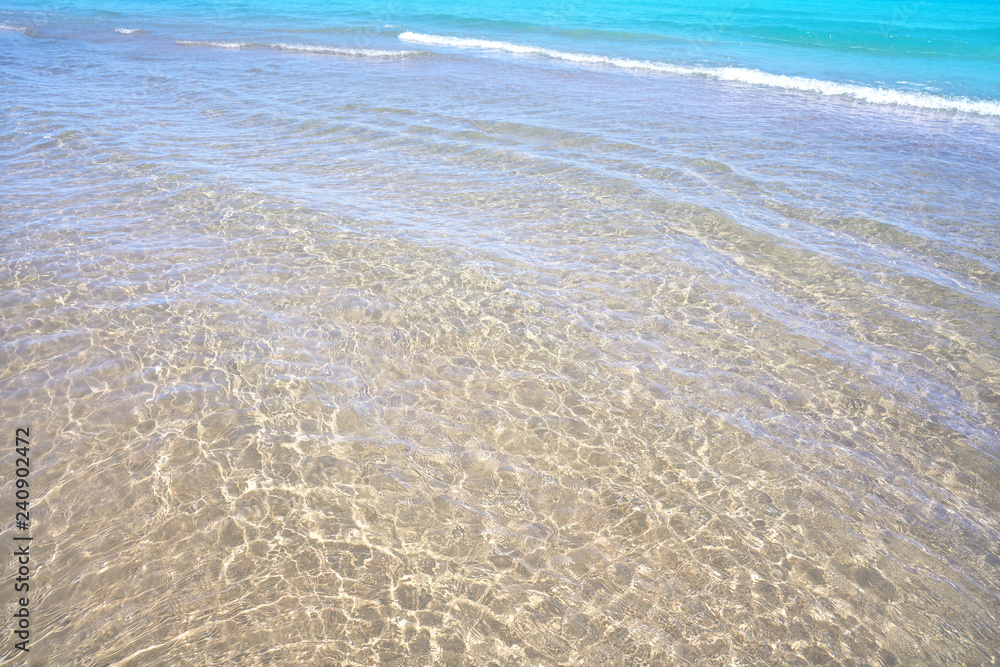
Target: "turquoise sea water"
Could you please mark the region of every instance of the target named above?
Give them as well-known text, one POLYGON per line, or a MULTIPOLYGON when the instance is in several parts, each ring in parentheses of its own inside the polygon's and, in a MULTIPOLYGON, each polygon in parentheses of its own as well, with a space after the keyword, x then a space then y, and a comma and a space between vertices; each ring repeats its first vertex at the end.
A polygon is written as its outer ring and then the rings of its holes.
MULTIPOLYGON (((2 2, 0 14, 0 427, 31 427, 31 657, 4 642, 1 657, 33 665, 991 665, 1000 660, 1000 18, 990 2, 608 3, 566 2, 2 2)), ((14 451, 0 450, 0 503, 14 499, 14 451)), ((8 586, 0 595, 6 619, 16 607, 8 586)))
POLYGON ((1000 112, 1000 11, 990 0, 877 2, 872 0, 831 4, 796 2, 607 2, 586 1, 486 3, 446 2, 297 2, 174 2, 157 4, 72 2, 50 5, 8 3, 7 30, 31 26, 83 30, 89 24, 118 17, 136 23, 129 30, 170 27, 187 31, 175 37, 239 43, 265 34, 308 37, 312 46, 396 48, 418 44, 535 54, 584 64, 600 62, 635 69, 677 68, 699 75, 834 95, 846 94, 893 103, 950 109, 959 99, 973 102, 959 107, 995 115, 1000 112), (49 25, 50 9, 60 12, 70 25, 49 25))

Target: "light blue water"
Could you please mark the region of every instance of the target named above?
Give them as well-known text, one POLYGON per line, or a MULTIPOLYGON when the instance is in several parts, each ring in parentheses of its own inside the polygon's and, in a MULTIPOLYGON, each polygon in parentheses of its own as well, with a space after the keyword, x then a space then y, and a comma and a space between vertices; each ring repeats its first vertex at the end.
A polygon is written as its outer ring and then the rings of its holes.
MULTIPOLYGON (((33 637, 30 665, 617 665, 996 665, 1000 658, 1000 126, 996 10, 986 2, 642 4, 582 2, 16 2, 0 4, 0 426, 32 431, 33 637)), ((0 504, 14 499, 14 451, 0 449, 0 504)), ((9 641, 0 647, 4 664, 21 659, 9 641)))
MULTIPOLYGON (((57 30, 68 28, 61 20, 52 25, 53 10, 78 28, 116 18, 162 33, 166 27, 186 33, 176 38, 239 42, 260 38, 264 34, 296 36, 310 44, 379 48, 399 48, 398 35, 414 32, 425 37, 417 43, 439 45, 442 37, 503 42, 492 49, 537 47, 558 52, 562 57, 582 63, 594 58, 637 61, 623 66, 682 68, 696 75, 715 76, 773 86, 937 108, 955 106, 955 100, 971 100, 979 105, 958 104, 960 109, 1000 114, 1000 10, 991 0, 878 2, 871 0, 837 3, 736 1, 716 2, 600 2, 593 0, 550 2, 325 2, 309 0, 278 3, 256 0, 245 2, 174 2, 157 4, 121 2, 7 3, 7 28, 28 25, 57 30)), ((453 48, 485 48, 467 41, 453 48)))

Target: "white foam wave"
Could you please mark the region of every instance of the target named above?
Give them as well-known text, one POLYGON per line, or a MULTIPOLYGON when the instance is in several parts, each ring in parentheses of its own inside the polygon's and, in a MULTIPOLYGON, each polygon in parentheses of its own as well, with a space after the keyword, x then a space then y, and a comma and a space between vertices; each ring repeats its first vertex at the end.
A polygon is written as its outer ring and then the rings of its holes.
POLYGON ((27 27, 8 24, 6 23, 0 22, 0 30, 25 32, 29 29, 27 27))
POLYGON ((240 42, 215 42, 207 41, 185 40, 179 40, 174 43, 184 46, 204 46, 228 49, 240 49, 252 46, 252 43, 240 42))
POLYGON ((113 31, 119 34, 128 35, 136 33, 141 32, 141 29, 135 28, 126 28, 116 27, 113 31))
POLYGON ((803 77, 772 74, 749 68, 729 67, 688 67, 653 61, 566 52, 542 47, 490 40, 422 34, 406 31, 397 36, 400 40, 431 45, 498 50, 517 54, 536 55, 585 64, 600 65, 692 76, 699 76, 768 87, 817 93, 830 96, 845 96, 872 103, 906 106, 927 109, 953 111, 1000 116, 1000 102, 972 100, 967 98, 954 98, 924 93, 915 93, 854 84, 839 83, 803 77))
POLYGON ((187 40, 177 40, 176 44, 186 46, 199 46, 229 49, 240 49, 254 47, 267 48, 287 51, 355 56, 390 57, 403 57, 427 52, 408 50, 384 50, 313 45, 288 43, 260 44, 245 42, 222 42, 187 40))
POLYGON ((360 56, 391 57, 404 57, 413 55, 420 52, 409 50, 387 50, 335 47, 299 44, 277 43, 268 46, 278 49, 301 52, 316 53, 329 53, 341 55, 360 56))

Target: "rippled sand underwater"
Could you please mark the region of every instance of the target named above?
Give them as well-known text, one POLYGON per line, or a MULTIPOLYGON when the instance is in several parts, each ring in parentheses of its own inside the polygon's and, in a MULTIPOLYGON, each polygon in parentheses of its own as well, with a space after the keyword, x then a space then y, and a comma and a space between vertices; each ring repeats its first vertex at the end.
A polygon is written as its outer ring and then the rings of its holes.
MULTIPOLYGON (((36 600, 30 665, 989 665, 1000 657, 998 414, 1000 410, 1000 203, 996 120, 826 100, 705 81, 515 60, 395 59, 145 45, 3 34, 4 120, 0 142, 0 314, 0 424, 32 427, 36 600)), ((4 451, 0 498, 13 498, 12 453, 4 451)))

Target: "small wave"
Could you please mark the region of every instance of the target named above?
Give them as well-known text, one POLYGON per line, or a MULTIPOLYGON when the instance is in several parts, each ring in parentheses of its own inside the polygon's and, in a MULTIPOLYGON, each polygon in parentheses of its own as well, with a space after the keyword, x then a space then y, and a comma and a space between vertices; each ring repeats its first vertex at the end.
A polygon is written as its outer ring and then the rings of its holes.
POLYGON ((410 50, 386 50, 355 48, 332 47, 324 46, 281 43, 268 45, 271 48, 292 51, 312 53, 330 53, 340 55, 386 57, 403 57, 410 56, 422 53, 422 52, 410 50))
POLYGON ((246 42, 222 42, 187 40, 177 40, 176 44, 184 46, 198 46, 228 49, 241 49, 255 47, 297 52, 357 56, 382 57, 403 57, 426 54, 426 51, 406 50, 386 50, 338 47, 288 43, 261 44, 246 42))
POLYGON ((1000 102, 965 98, 955 98, 925 93, 914 93, 854 84, 844 84, 802 77, 794 77, 783 75, 776 75, 750 69, 726 67, 728 68, 714 68, 706 73, 718 79, 786 89, 813 92, 831 96, 845 96, 876 104, 895 105, 934 110, 955 111, 985 115, 1000 116, 1000 102))
POLYGON ((27 27, 8 24, 6 23, 0 22, 0 30, 11 31, 25 32, 29 29, 27 27))
POLYGON ((142 29, 136 28, 127 28, 115 27, 114 32, 124 35, 129 35, 144 32, 142 29))
POLYGON ((542 56, 579 63, 713 78, 721 80, 782 89, 817 93, 830 96, 845 96, 871 103, 906 106, 925 109, 953 111, 1000 116, 1000 102, 948 97, 924 93, 913 93, 854 84, 839 83, 803 77, 772 74, 749 68, 729 67, 690 67, 652 61, 559 51, 542 47, 490 40, 421 34, 407 31, 397 37, 402 41, 432 45, 497 50, 518 54, 542 56))
POLYGON ((205 46, 217 48, 232 49, 240 49, 249 47, 254 45, 252 43, 240 42, 215 42, 207 41, 185 40, 179 40, 174 43, 184 46, 205 46))

